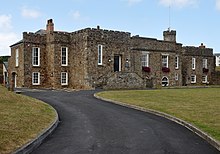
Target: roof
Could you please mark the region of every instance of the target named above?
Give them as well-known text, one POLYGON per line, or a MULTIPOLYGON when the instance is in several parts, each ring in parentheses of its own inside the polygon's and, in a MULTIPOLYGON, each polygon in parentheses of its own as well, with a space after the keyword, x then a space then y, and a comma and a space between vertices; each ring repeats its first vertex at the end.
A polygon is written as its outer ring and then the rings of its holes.
POLYGON ((47 33, 46 30, 42 29, 39 30, 34 33, 36 34, 45 35, 47 33))
POLYGON ((8 72, 8 62, 3 62, 3 64, 5 67, 8 72))
POLYGON ((11 47, 15 46, 19 44, 23 43, 23 39, 10 46, 11 47))
POLYGON ((216 53, 216 54, 213 55, 215 56, 220 56, 220 53, 216 53))

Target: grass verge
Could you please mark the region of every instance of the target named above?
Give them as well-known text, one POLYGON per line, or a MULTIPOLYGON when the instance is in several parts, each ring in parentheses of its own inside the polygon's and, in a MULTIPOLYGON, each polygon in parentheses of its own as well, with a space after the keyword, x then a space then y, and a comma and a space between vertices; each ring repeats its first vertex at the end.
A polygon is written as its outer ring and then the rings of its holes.
POLYGON ((216 140, 220 141, 220 88, 201 88, 199 89, 171 89, 149 90, 139 90, 117 91, 109 91, 101 92, 97 94, 98 96, 117 101, 142 107, 147 109, 151 109, 166 113, 174 116, 190 123, 194 125, 211 136, 216 140))
POLYGON ((220 66, 216 66, 216 71, 220 71, 220 66))
POLYGON ((6 91, 8 90, 0 85, 0 154, 10 153, 14 151, 18 148, 27 143, 38 136, 38 134, 50 125, 54 120, 56 115, 54 109, 48 105, 42 102, 32 98, 23 95, 19 95, 12 92, 6 91))

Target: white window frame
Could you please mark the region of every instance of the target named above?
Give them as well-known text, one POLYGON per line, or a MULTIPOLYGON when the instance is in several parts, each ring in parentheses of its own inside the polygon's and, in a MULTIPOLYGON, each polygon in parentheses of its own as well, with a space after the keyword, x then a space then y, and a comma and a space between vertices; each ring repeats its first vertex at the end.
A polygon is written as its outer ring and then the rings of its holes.
POLYGON ((208 76, 207 75, 203 75, 202 78, 202 83, 207 83, 208 81, 208 76), (206 80, 203 80, 204 79, 206 80))
POLYGON ((169 61, 169 55, 165 54, 163 54, 162 57, 162 67, 170 68, 169 67, 168 63, 169 61), (164 60, 166 56, 166 61, 164 61, 164 60), (165 65, 166 65, 166 66, 165 67, 165 65))
POLYGON ((98 45, 98 65, 103 65, 103 45, 98 45))
POLYGON ((40 72, 34 72, 32 73, 32 85, 40 85, 40 72), (37 77, 36 81, 37 80, 37 82, 35 82, 35 77, 37 77), (37 74, 37 75, 36 75, 37 74), (35 75, 36 75, 36 76, 35 75))
POLYGON ((169 86, 169 78, 165 76, 163 76, 161 81, 162 87, 169 86), (167 83, 166 86, 163 82, 163 79, 166 78, 167 79, 167 83))
POLYGON ((176 56, 175 59, 175 69, 179 69, 179 56, 176 56))
POLYGON ((203 59, 203 64, 202 62, 203 68, 206 68, 207 70, 207 64, 208 60, 207 59, 203 59))
POLYGON ((38 47, 33 47, 32 50, 32 65, 35 66, 40 66, 40 48, 38 47), (35 51, 36 48, 38 52, 36 56, 35 52, 36 50, 35 51), (38 62, 36 65, 35 59, 37 56, 37 62, 38 62))
POLYGON ((61 66, 68 66, 68 47, 61 47, 61 66), (65 58, 63 52, 63 51, 65 52, 65 58), (65 61, 63 59, 64 57, 65 61), (62 49, 66 49, 64 50, 62 49))
POLYGON ((61 72, 61 85, 68 85, 68 73, 66 72, 61 72), (63 76, 65 73, 65 79, 63 78, 64 76, 63 76), (63 82, 64 81, 66 82, 63 82))
POLYGON ((19 65, 19 49, 16 49, 15 54, 16 67, 20 66, 19 65))
POLYGON ((196 58, 192 58, 192 69, 195 70, 196 68, 196 58))
POLYGON ((179 74, 177 73, 175 73, 175 80, 178 81, 179 79, 179 74))
POLYGON ((141 59, 142 67, 149 67, 149 52, 144 51, 143 50, 141 59))
POLYGON ((191 75, 191 84, 192 83, 196 83, 196 75, 191 75), (192 80, 193 79, 194 77, 194 80, 192 80))

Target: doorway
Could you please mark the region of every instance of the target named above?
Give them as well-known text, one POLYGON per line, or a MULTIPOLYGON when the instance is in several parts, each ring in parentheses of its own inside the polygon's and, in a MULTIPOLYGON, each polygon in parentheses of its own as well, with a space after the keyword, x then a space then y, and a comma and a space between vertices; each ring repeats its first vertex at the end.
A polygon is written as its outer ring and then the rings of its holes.
POLYGON ((16 77, 17 79, 16 75, 17 76, 15 72, 13 72, 12 75, 11 90, 14 91, 14 90, 17 86, 17 82, 16 79, 17 81, 16 77))
POLYGON ((114 72, 120 72, 121 70, 121 56, 119 55, 115 55, 114 58, 114 72))

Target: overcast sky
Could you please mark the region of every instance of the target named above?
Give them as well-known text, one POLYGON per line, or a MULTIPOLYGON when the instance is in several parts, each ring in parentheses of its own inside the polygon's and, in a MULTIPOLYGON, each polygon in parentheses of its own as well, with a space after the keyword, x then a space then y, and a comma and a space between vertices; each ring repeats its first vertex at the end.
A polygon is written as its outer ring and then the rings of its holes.
POLYGON ((202 42, 208 47, 214 49, 214 53, 220 53, 220 0, 61 0, 6 0, 1 1, 0 10, 0 56, 5 55, 10 55, 10 50, 9 46, 21 40, 23 32, 34 32, 40 29, 45 29, 47 20, 53 18, 55 25, 55 30, 59 30, 71 32, 89 27, 94 28, 98 25, 103 29, 116 30, 129 32, 133 35, 139 35, 145 37, 156 38, 160 40, 163 39, 162 32, 170 27, 177 31, 177 42, 181 43, 185 46, 199 46, 202 42))

